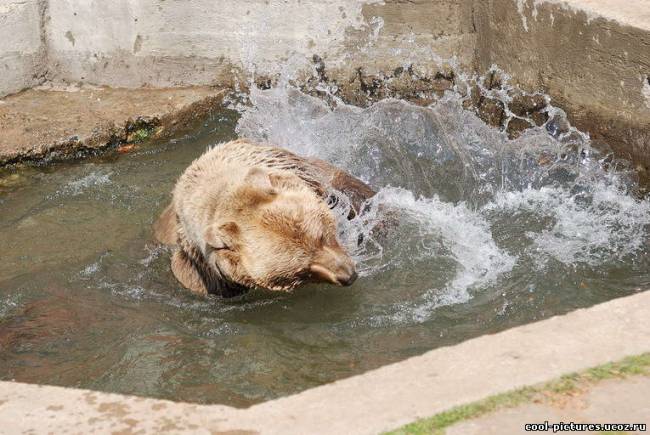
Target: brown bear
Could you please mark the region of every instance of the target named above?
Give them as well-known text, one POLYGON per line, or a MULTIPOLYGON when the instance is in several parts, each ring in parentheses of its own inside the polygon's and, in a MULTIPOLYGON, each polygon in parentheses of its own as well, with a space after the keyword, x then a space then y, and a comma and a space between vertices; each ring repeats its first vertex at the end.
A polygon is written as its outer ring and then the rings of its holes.
POLYGON ((183 286, 199 294, 219 294, 225 297, 237 296, 252 288, 263 288, 273 290, 289 290, 308 282, 323 282, 347 286, 356 279, 355 263, 337 241, 337 222, 327 202, 332 192, 343 192, 350 200, 352 207, 351 214, 357 213, 362 203, 376 193, 366 184, 324 161, 303 158, 281 148, 260 145, 241 139, 213 147, 193 162, 180 177, 174 189, 172 201, 154 225, 155 238, 162 243, 175 246, 171 265, 174 275, 183 286))

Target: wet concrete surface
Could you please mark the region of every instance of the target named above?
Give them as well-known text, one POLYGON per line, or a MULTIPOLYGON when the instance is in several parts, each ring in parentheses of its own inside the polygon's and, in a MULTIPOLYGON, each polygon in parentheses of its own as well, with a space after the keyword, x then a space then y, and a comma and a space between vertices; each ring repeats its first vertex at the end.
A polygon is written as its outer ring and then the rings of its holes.
POLYGON ((181 88, 143 89, 122 89, 88 86, 52 87, 42 86, 0 99, 0 166, 25 161, 36 161, 74 156, 84 152, 94 151, 110 146, 117 146, 150 137, 168 136, 182 131, 221 105, 223 91, 215 87, 200 86, 181 88))

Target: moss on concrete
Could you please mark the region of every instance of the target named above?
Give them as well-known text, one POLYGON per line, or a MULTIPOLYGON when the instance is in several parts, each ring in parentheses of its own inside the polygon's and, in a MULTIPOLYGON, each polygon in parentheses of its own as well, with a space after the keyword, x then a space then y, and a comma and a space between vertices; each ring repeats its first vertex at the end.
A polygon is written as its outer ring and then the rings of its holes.
POLYGON ((142 143, 153 137, 154 133, 155 125, 150 125, 152 126, 148 126, 137 128, 132 132, 128 134, 127 138, 127 142, 134 143, 142 143))
POLYGON ((385 434, 388 435, 421 435, 425 434, 442 435, 447 427, 462 421, 475 418, 501 409, 514 407, 526 403, 547 400, 556 400, 561 397, 574 395, 584 390, 595 383, 608 379, 639 375, 650 375, 650 353, 625 358, 621 361, 609 363, 589 369, 583 372, 568 374, 556 380, 536 386, 526 387, 494 396, 469 404, 456 407, 428 418, 422 419, 385 434))

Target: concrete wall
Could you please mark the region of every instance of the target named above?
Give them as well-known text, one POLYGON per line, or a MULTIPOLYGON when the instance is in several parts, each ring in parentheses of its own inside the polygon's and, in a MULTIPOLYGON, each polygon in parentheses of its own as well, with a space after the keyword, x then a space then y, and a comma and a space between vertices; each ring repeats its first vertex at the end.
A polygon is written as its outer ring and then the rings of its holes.
POLYGON ((262 76, 314 69, 310 59, 316 54, 325 62, 328 78, 335 78, 342 87, 353 82, 358 67, 368 75, 391 72, 398 67, 413 64, 423 76, 438 70, 443 59, 455 57, 459 67, 483 72, 494 63, 513 76, 514 81, 527 90, 547 92, 568 113, 573 123, 596 139, 610 144, 619 155, 635 162, 645 177, 650 177, 650 3, 646 0, 190 0, 0 0, 0 97, 38 83, 45 78, 65 82, 81 82, 118 87, 157 87, 212 84, 229 85, 251 70, 262 76))
POLYGON ((243 70, 266 74, 276 73, 293 56, 298 65, 318 54, 331 68, 348 70, 360 66, 379 69, 394 68, 410 60, 426 65, 432 63, 431 49, 443 56, 457 55, 469 64, 473 56, 474 40, 469 2, 464 0, 443 0, 387 1, 384 5, 376 0, 196 0, 191 2, 167 0, 142 1, 116 0, 109 2, 98 0, 50 0, 48 33, 50 64, 56 78, 66 81, 82 81, 113 86, 169 86, 195 84, 228 83, 238 71, 243 70), (414 42, 427 50, 419 53, 413 51, 414 42))
POLYGON ((552 96, 553 102, 566 110, 572 123, 582 130, 590 132, 592 138, 609 144, 621 156, 636 163, 645 178, 650 175, 650 30, 650 3, 646 0, 569 0, 561 2, 554 0, 488 0, 477 3, 477 30, 481 36, 478 40, 476 57, 479 70, 496 64, 511 75, 516 83, 529 90, 540 90, 552 96))
POLYGON ((42 81, 42 77, 45 72, 45 49, 41 31, 41 18, 44 4, 37 0, 0 0, 0 97, 35 85, 42 81))

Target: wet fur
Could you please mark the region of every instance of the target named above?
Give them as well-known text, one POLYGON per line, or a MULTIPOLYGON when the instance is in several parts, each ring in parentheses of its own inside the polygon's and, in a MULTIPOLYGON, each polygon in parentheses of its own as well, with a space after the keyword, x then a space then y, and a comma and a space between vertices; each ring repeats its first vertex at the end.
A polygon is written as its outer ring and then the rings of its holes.
MULTIPOLYGON (((286 190, 295 191, 297 195, 306 195, 306 204, 309 199, 307 191, 313 192, 324 203, 334 189, 348 195, 352 203, 351 215, 357 213, 363 202, 375 194, 371 188, 354 177, 324 161, 305 159, 281 148, 258 145, 246 140, 238 140, 214 147, 191 164, 177 184, 172 202, 162 213, 154 225, 154 236, 160 242, 174 247, 171 265, 174 275, 183 286, 198 294, 217 294, 227 297, 238 296, 257 284, 253 282, 236 282, 229 276, 207 261, 202 250, 211 249, 196 245, 196 237, 188 237, 185 233, 191 225, 185 228, 178 213, 188 212, 182 207, 188 207, 186 196, 203 181, 200 177, 209 177, 227 168, 237 168, 240 174, 255 168, 271 171, 270 176, 274 185, 286 190)), ((257 189, 242 189, 238 206, 253 207, 260 203, 271 200, 264 192, 257 189)), ((291 270, 292 265, 277 265, 289 269, 283 274, 285 282, 276 282, 277 286, 290 288, 303 279, 298 271, 291 270)), ((294 239, 294 243, 298 243, 300 235, 285 231, 285 237, 294 239)), ((276 216, 270 214, 264 217, 266 224, 273 226, 276 216)), ((290 229, 289 223, 279 221, 277 226, 290 229)), ((213 207, 232 207, 234 204, 221 204, 217 202, 213 207)), ((205 209, 198 207, 196 213, 207 213, 205 209)), ((223 174, 217 179, 222 182, 223 174)), ((190 200, 189 207, 195 206, 190 200)), ((208 190, 205 195, 212 194, 208 190)))

